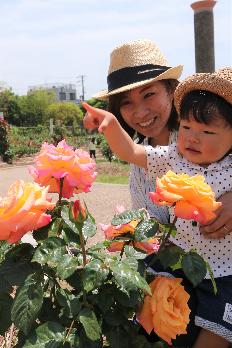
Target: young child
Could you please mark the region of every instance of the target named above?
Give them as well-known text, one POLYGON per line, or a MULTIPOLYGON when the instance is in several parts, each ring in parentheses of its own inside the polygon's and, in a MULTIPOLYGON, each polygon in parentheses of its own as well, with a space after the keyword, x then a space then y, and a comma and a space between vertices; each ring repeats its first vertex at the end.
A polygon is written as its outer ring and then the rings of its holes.
MULTIPOLYGON (((232 190, 232 154, 230 154, 232 146, 232 68, 223 68, 214 73, 202 73, 191 76, 180 83, 175 92, 174 98, 176 107, 180 117, 180 125, 177 142, 169 146, 144 146, 135 143, 120 126, 114 115, 105 111, 93 108, 85 103, 83 105, 87 111, 84 120, 85 127, 90 129, 98 128, 99 132, 103 132, 113 152, 121 159, 145 168, 153 179, 166 173, 170 169, 177 173, 186 173, 190 175, 202 174, 215 193, 217 199, 224 193, 232 190)), ((202 328, 193 348, 227 348, 232 340, 232 255, 231 251, 232 239, 232 233, 219 240, 210 240, 201 235, 197 226, 189 220, 178 219, 176 225, 178 231, 176 237, 169 240, 187 251, 194 248, 208 261, 213 270, 219 294, 214 295, 208 273, 205 280, 197 287, 198 307, 195 323, 202 328)), ((225 225, 224 228, 228 231, 232 230, 232 226, 225 225)), ((171 222, 174 216, 170 208, 171 222)), ((126 105, 130 109, 130 104, 125 101, 126 105)))

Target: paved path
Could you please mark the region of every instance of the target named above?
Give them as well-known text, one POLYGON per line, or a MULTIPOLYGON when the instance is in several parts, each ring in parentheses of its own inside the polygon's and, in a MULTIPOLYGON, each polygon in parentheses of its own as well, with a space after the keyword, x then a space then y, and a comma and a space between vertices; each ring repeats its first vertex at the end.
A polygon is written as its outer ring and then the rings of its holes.
MULTIPOLYGON (((94 183, 93 187, 91 192, 81 194, 80 197, 85 200, 86 203, 89 210, 94 217, 97 223, 104 223, 106 224, 110 222, 114 214, 116 205, 120 204, 125 206, 125 208, 130 208, 130 197, 128 187, 127 185, 109 184, 94 183)), ((11 166, 7 165, 8 166, 0 166, 0 195, 3 196, 5 195, 11 183, 12 183, 17 179, 21 179, 25 181, 31 181, 32 179, 28 172, 28 165, 15 165, 11 166)), ((97 239, 101 239, 99 232, 97 237, 97 239)))

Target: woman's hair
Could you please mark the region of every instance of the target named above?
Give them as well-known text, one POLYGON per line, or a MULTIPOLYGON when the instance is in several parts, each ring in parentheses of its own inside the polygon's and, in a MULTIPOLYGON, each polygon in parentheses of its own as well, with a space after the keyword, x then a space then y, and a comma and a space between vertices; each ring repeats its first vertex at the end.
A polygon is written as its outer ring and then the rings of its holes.
POLYGON ((191 114, 197 122, 202 123, 209 124, 213 120, 217 119, 219 117, 223 118, 228 125, 232 128, 232 105, 224 99, 218 95, 208 91, 202 90, 194 90, 185 95, 181 103, 180 110, 180 119, 189 120, 191 114))
MULTIPOLYGON (((139 143, 140 143, 144 140, 145 136, 137 132, 126 123, 122 116, 120 112, 120 109, 121 101, 123 97, 125 92, 114 95, 111 95, 109 98, 108 111, 114 114, 118 120, 120 124, 132 139, 135 135, 139 138, 138 139, 139 143)), ((168 128, 170 131, 178 129, 178 115, 174 106, 174 104, 172 104, 172 108, 169 119, 167 123, 168 128)), ((163 83, 168 93, 173 93, 178 85, 179 81, 174 79, 168 79, 166 80, 160 80, 158 81, 163 83)))

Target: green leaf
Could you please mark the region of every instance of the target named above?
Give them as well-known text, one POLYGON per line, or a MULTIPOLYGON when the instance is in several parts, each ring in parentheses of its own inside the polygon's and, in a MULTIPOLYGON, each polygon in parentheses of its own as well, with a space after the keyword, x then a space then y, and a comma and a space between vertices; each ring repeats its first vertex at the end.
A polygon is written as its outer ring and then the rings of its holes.
POLYGON ((160 231, 164 234, 166 235, 167 234, 170 232, 171 236, 174 237, 176 236, 177 231, 176 226, 171 223, 169 224, 159 224, 160 231), (170 230, 171 228, 171 232, 170 230))
POLYGON ((207 270, 206 268, 206 264, 204 260, 201 256, 194 252, 190 252, 186 254, 185 254, 182 259, 182 267, 185 274, 187 278, 191 281, 194 286, 197 286, 204 278, 206 274, 207 270))
POLYGON ((52 237, 56 236, 55 237, 59 235, 60 234, 62 229, 63 221, 61 218, 55 218, 52 223, 48 231, 48 237, 52 237))
POLYGON ((65 206, 63 208, 62 206, 61 216, 63 219, 65 223, 72 231, 78 235, 79 235, 79 232, 75 224, 75 223, 70 220, 69 207, 65 206))
POLYGON ((141 289, 147 291, 148 293, 152 293, 149 286, 144 278, 140 276, 140 274, 136 271, 132 269, 127 265, 125 261, 124 262, 120 261, 114 261, 110 263, 110 269, 112 270, 115 280, 121 288, 121 289, 127 293, 128 291, 133 290, 141 289))
POLYGON ((66 331, 65 333, 65 328, 61 325, 59 323, 50 321, 41 325, 34 331, 32 335, 29 336, 24 345, 23 348, 59 348, 63 347, 63 343, 65 339, 66 331))
POLYGON ((159 228, 159 223, 153 220, 143 220, 136 226, 135 230, 134 237, 136 241, 146 241, 151 238, 154 237, 159 228))
POLYGON ((43 265, 49 262, 55 265, 56 267, 57 259, 57 258, 61 257, 64 253, 65 249, 65 243, 61 238, 57 237, 51 237, 46 240, 38 247, 37 248, 35 252, 32 260, 33 262, 37 262, 42 265, 43 265))
POLYGON ((60 306, 64 307, 62 309, 62 314, 66 316, 68 318, 72 318, 76 316, 79 312, 81 308, 81 304, 78 298, 77 297, 66 290, 60 288, 60 289, 57 290, 56 295, 57 300, 60 305, 60 306))
POLYGON ((0 241, 0 262, 1 262, 5 259, 5 255, 10 248, 12 248, 12 247, 8 242, 4 241, 0 241))
POLYGON ((85 267, 83 271, 82 279, 84 287, 84 289, 88 292, 96 288, 100 287, 109 274, 109 270, 104 264, 102 261, 95 259, 89 262, 85 267))
POLYGON ((11 296, 8 294, 4 293, 0 293, 0 335, 4 335, 10 326, 12 322, 11 321, 11 317, 10 312, 11 314, 11 308, 13 300, 11 296))
POLYGON ((123 212, 123 213, 115 215, 110 223, 115 226, 122 224, 126 224, 133 220, 141 220, 147 217, 145 211, 146 210, 134 210, 136 211, 131 210, 127 210, 123 212))
POLYGON ((93 341, 96 341, 100 339, 101 335, 101 329, 99 325, 98 321, 94 312, 91 310, 87 308, 83 308, 85 309, 82 309, 78 316, 80 321, 83 326, 87 337, 93 341))
POLYGON ((158 251, 157 255, 161 263, 165 269, 178 263, 179 260, 181 255, 185 253, 184 252, 180 247, 173 245, 169 246, 164 248, 165 249, 160 249, 160 251, 158 251))
POLYGON ((88 219, 84 221, 82 231, 83 235, 85 239, 92 237, 96 234, 97 228, 96 224, 89 218, 88 219))
POLYGON ((138 251, 133 247, 128 245, 126 245, 124 249, 124 252, 128 259, 129 258, 135 258, 137 260, 144 259, 147 254, 142 253, 144 252, 138 251))
POLYGON ((0 264, 0 291, 2 291, 6 292, 10 290, 12 286, 17 285, 15 286, 20 286, 24 281, 27 276, 35 270, 35 266, 27 261, 20 258, 16 260, 15 261, 13 258, 9 258, 0 264))
POLYGON ((77 257, 67 254, 65 254, 59 258, 59 262, 57 265, 57 274, 61 279, 65 279, 72 275, 75 271, 77 267, 79 264, 77 257))
POLYGON ((35 273, 30 275, 29 275, 25 281, 24 285, 19 288, 13 303, 11 314, 12 321, 14 322, 18 329, 22 330, 26 335, 28 334, 37 317, 40 310, 42 306, 43 300, 43 288, 41 283, 42 279, 40 274, 35 273))

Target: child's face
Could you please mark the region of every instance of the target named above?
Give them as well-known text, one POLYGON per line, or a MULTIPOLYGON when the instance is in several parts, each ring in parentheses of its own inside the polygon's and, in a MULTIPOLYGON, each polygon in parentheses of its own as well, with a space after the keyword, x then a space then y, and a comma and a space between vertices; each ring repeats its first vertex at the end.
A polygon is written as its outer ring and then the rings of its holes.
POLYGON ((232 147, 232 128, 227 124, 225 122, 223 118, 219 117, 217 119, 213 119, 210 124, 199 123, 190 115, 189 120, 180 120, 180 126, 178 136, 178 148, 181 155, 191 162, 196 164, 205 165, 218 161, 224 157, 227 152, 229 152, 232 147))

